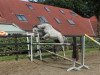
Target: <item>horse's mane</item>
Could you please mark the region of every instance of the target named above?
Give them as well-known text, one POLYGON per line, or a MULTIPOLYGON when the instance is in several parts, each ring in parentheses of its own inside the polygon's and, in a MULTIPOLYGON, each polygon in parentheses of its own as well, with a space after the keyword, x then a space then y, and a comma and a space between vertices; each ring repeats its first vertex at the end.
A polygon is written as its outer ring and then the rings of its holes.
MULTIPOLYGON (((56 30, 61 33, 61 31, 53 26, 52 24, 48 23, 43 23, 41 24, 46 24, 50 25, 56 30)), ((36 29, 38 25, 41 25, 39 24, 35 25, 34 24, 33 28, 36 27, 36 29)))
POLYGON ((42 24, 47 24, 51 25, 54 29, 61 33, 61 31, 53 26, 52 24, 48 23, 44 23, 42 24))

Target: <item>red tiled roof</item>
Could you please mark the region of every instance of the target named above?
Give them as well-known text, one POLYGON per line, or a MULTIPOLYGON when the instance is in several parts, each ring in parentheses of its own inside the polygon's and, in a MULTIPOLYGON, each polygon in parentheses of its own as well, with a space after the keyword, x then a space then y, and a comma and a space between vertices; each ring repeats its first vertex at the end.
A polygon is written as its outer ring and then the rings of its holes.
POLYGON ((1 23, 4 22, 2 23, 6 22, 6 19, 5 19, 1 17, 0 18, 0 23, 1 23))
POLYGON ((60 8, 52 6, 45 5, 36 3, 26 2, 18 0, 0 0, 0 8, 1 6, 0 10, 2 13, 3 18, 7 19, 10 22, 17 24, 21 29, 26 30, 32 30, 32 28, 34 25, 38 25, 39 23, 39 19, 36 17, 40 16, 44 16, 53 27, 62 32, 63 35, 79 35, 77 36, 87 34, 91 36, 94 36, 94 34, 93 30, 89 21, 89 19, 83 18, 80 16, 76 14, 75 16, 72 15, 72 11, 67 9, 60 8), (28 21, 24 22, 23 21, 19 21, 15 15, 17 14, 24 14, 28 21), (67 19, 71 19, 75 22, 75 26, 70 25, 67 20, 67 19), (54 17, 55 19, 55 17, 59 19, 61 22, 61 24, 59 24, 55 21, 54 17), (26 4, 28 4, 32 5, 33 9, 29 9, 26 4), (50 10, 50 12, 47 12, 44 7, 48 7, 50 10), (61 13, 60 10, 63 10, 64 12, 64 14, 61 13))
POLYGON ((91 18, 90 16, 90 21, 93 22, 97 22, 97 20, 96 16, 92 16, 91 18))

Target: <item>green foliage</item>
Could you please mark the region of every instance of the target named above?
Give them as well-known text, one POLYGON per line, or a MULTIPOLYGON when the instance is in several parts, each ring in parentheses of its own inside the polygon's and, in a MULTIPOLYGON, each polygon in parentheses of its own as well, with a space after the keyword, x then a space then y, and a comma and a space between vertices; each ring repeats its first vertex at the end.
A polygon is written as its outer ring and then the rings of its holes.
MULTIPOLYGON (((15 42, 15 38, 14 38, 8 37, 10 38, 0 38, 0 52, 7 52, 12 51, 16 51, 15 46, 15 45, 12 44, 15 44, 17 44, 15 42), (11 44, 13 45, 8 45, 7 44, 11 44), (6 44, 6 45, 2 45, 2 44, 6 44)), ((27 50, 27 45, 23 44, 25 45, 19 44, 18 45, 18 50, 27 50)), ((17 38, 17 42, 20 43, 26 43, 26 38, 22 37, 23 38, 17 38)))
MULTIPOLYGON (((6 61, 15 60, 16 59, 16 55, 11 55, 9 56, 0 56, 0 61, 6 61)), ((22 54, 24 55, 20 54, 19 57, 18 61, 20 59, 24 59, 28 58, 26 54, 22 54)))
POLYGON ((100 15, 100 8, 99 10, 100 6, 100 0, 95 0, 97 1, 93 0, 46 0, 42 3, 55 6, 59 7, 72 9, 73 11, 79 14, 84 17, 90 17, 94 15, 100 15))

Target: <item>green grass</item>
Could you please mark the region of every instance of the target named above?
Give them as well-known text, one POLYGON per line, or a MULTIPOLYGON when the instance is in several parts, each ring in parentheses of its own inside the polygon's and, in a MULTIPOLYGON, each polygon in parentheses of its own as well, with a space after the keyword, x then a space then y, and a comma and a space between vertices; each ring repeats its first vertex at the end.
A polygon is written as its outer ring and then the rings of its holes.
POLYGON ((97 48, 86 48, 86 53, 91 53, 96 52, 100 52, 100 50, 97 48))
MULTIPOLYGON (((12 55, 8 56, 0 56, 0 61, 9 61, 16 60, 16 55, 12 55)), ((20 54, 18 58, 18 60, 23 59, 24 59, 28 58, 26 54, 22 54, 24 55, 20 54)))
MULTIPOLYGON (((12 55, 8 56, 0 56, 0 61, 9 61, 16 60, 16 55, 12 55)), ((99 48, 86 48, 86 54, 92 54, 90 53, 100 52, 100 50, 97 49, 99 48)), ((23 59, 28 59, 28 58, 27 54, 19 54, 19 56, 18 60, 23 59)), ((45 52, 41 53, 43 54, 43 58, 50 58, 52 55, 49 53, 45 52)), ((71 57, 72 55, 72 50, 66 50, 66 57, 71 57)), ((63 55, 63 51, 59 51, 58 54, 63 55)), ((39 60, 39 56, 37 57, 33 57, 37 59, 38 58, 39 60)))

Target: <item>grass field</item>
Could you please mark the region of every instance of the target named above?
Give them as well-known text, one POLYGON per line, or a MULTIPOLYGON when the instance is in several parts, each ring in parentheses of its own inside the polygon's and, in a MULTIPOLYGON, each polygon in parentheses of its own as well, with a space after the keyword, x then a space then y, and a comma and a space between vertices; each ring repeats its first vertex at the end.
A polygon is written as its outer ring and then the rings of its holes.
MULTIPOLYGON (((16 60, 16 55, 8 55, 4 56, 0 56, 0 61, 7 61, 16 60)), ((87 50, 86 48, 86 52, 87 56, 88 54, 92 54, 95 53, 100 52, 100 50, 97 48, 88 48, 87 50)), ((28 59, 30 58, 26 55, 28 54, 20 54, 18 55, 19 57, 18 58, 19 60, 24 59, 28 59)), ((44 58, 48 58, 52 56, 50 53, 44 52, 42 53, 43 57, 44 58)), ((72 50, 66 50, 66 57, 71 57, 72 53, 72 50)), ((63 55, 63 51, 59 51, 58 54, 63 55)), ((35 57, 33 58, 38 59, 40 57, 35 57)))

